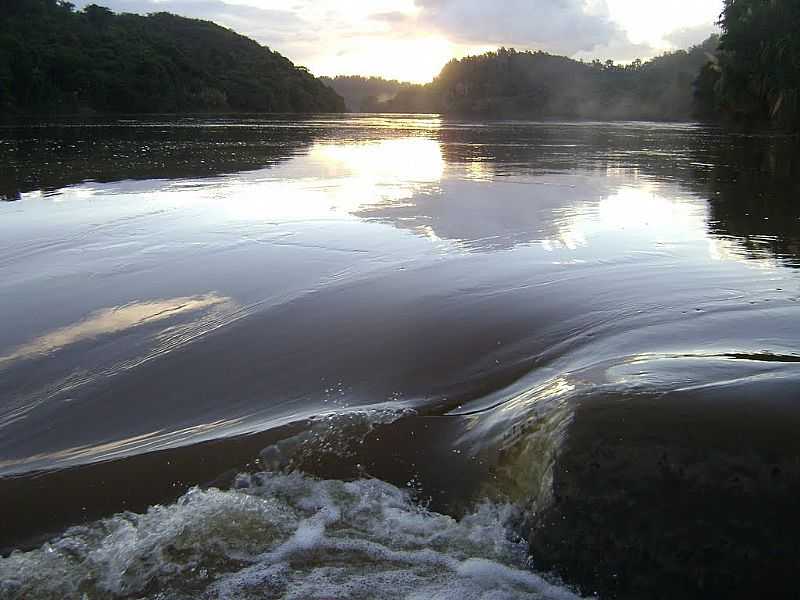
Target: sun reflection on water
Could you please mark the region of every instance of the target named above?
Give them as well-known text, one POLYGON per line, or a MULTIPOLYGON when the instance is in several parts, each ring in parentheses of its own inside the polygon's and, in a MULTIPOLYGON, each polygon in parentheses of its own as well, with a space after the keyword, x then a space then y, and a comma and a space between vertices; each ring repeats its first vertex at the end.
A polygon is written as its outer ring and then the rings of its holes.
POLYGON ((227 181, 225 185, 227 209, 239 216, 272 219, 291 219, 341 217, 356 212, 363 207, 395 203, 411 198, 421 190, 435 187, 443 177, 445 164, 440 145, 435 139, 413 137, 352 144, 317 143, 295 164, 288 167, 294 170, 288 174, 279 168, 259 173, 257 182, 251 177, 240 177, 235 181, 227 181))
POLYGON ((559 223, 557 236, 542 241, 542 247, 548 251, 565 248, 571 250, 589 245, 589 240, 594 236, 603 233, 645 234, 656 242, 660 240, 666 242, 703 240, 707 238, 707 209, 696 199, 674 194, 674 190, 664 190, 655 185, 644 183, 639 186, 622 186, 596 202, 585 202, 557 210, 555 221, 559 223))

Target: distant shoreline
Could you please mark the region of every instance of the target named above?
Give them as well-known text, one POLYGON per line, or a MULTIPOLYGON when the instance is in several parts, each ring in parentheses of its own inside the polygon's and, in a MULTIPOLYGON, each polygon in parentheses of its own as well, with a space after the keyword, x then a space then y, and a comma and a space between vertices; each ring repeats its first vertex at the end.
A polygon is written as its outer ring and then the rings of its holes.
POLYGON ((335 119, 344 119, 357 117, 412 118, 436 117, 453 122, 476 123, 537 123, 555 125, 620 123, 643 124, 651 123, 662 125, 693 125, 724 129, 729 131, 753 134, 764 134, 796 137, 800 134, 764 127, 746 127, 739 123, 728 123, 717 121, 705 121, 697 119, 678 120, 668 119, 604 119, 483 115, 415 112, 315 112, 299 113, 277 112, 209 112, 147 113, 106 113, 96 112, 74 113, 59 113, 24 113, 0 115, 0 127, 61 125, 62 124, 90 124, 96 121, 98 125, 114 126, 127 120, 136 121, 181 119, 185 120, 226 119, 241 121, 249 119, 295 119, 299 120, 323 117, 335 119))

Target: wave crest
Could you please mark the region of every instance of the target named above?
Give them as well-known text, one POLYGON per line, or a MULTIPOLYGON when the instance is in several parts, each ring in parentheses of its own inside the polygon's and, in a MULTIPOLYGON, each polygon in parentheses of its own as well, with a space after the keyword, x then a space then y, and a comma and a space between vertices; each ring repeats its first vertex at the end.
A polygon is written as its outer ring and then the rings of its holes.
POLYGON ((459 521, 412 503, 409 492, 375 479, 353 481, 317 480, 301 473, 240 475, 230 491, 193 489, 173 505, 152 507, 144 514, 122 513, 104 520, 68 530, 62 537, 28 553, 16 552, 0 562, 0 598, 118 598, 145 595, 152 598, 411 598, 576 598, 571 592, 550 582, 528 569, 526 544, 510 536, 506 527, 514 507, 487 503, 459 521))

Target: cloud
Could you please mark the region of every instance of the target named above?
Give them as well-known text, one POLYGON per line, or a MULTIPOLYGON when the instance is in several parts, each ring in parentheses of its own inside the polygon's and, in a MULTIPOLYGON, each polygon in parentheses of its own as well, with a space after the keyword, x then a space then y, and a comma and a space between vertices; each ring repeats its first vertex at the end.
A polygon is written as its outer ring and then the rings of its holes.
POLYGON ((392 24, 405 24, 413 22, 413 18, 409 14, 398 11, 391 11, 387 12, 375 13, 370 15, 370 19, 392 24))
POLYGON ((619 63, 628 63, 638 58, 644 60, 654 56, 660 53, 659 49, 647 43, 634 43, 625 35, 618 35, 613 38, 606 44, 600 45, 589 51, 579 52, 572 56, 576 59, 580 59, 590 61, 596 59, 600 59, 604 61, 610 59, 619 63))
POLYGON ((642 0, 349 0, 345 3, 338 0, 74 0, 79 8, 96 1, 118 12, 146 13, 163 11, 212 21, 252 38, 319 74, 362 73, 418 81, 429 81, 450 58, 479 53, 502 46, 541 50, 583 59, 602 58, 625 62, 637 58, 648 58, 672 47, 683 47, 701 41, 712 31, 711 26, 695 26, 700 23, 710 23, 718 13, 721 0, 673 0, 678 4, 662 3, 658 5, 642 0))
MULTIPOLYGON (((220 0, 102 0, 101 4, 118 13, 128 13, 145 14, 159 12, 168 12, 187 17, 208 20, 229 28, 254 39, 265 45, 278 45, 298 42, 311 27, 293 11, 287 10, 262 8, 254 6, 224 2, 220 0)), ((75 6, 81 8, 98 0, 79 0, 75 6)))
MULTIPOLYGON (((296 16, 292 11, 259 8, 254 6, 224 2, 220 0, 103 0, 102 4, 115 12, 126 12, 142 14, 161 12, 169 12, 190 17, 209 19, 215 17, 226 16, 243 19, 276 19, 283 22, 297 20, 296 16)), ((92 4, 94 0, 80 0, 75 4, 79 8, 92 4)))
POLYGON ((711 35, 720 32, 719 26, 712 24, 702 24, 696 26, 677 29, 665 35, 664 39, 678 49, 685 49, 703 42, 711 35))
POLYGON ((617 25, 609 19, 604 2, 593 2, 590 10, 583 0, 460 0, 415 0, 420 11, 417 18, 423 25, 433 27, 455 41, 466 44, 481 45, 501 44, 532 48, 568 55, 589 51, 627 37, 617 25))

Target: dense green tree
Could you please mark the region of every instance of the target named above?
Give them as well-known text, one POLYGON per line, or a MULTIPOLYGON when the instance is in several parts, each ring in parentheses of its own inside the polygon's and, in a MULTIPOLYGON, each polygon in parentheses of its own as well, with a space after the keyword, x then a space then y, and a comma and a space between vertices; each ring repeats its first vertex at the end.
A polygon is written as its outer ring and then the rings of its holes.
POLYGON ((721 72, 718 57, 715 56, 702 67, 694 83, 694 113, 697 118, 703 121, 716 121, 720 119, 722 114, 719 99, 719 81, 721 76, 721 72))
POLYGON ((507 117, 518 116, 537 118, 681 120, 692 119, 694 108, 694 83, 701 68, 714 56, 719 38, 712 36, 702 44, 689 49, 665 54, 646 62, 638 60, 626 65, 619 65, 611 61, 587 63, 545 53, 501 48, 497 51, 450 61, 430 84, 422 86, 406 86, 392 99, 377 105, 374 110, 396 112, 440 112, 448 114, 507 117))
POLYGON ((16 112, 73 112, 87 110, 103 112, 182 112, 197 111, 266 112, 338 112, 344 110, 344 102, 336 93, 301 67, 254 41, 212 23, 160 13, 143 16, 113 13, 105 7, 90 5, 78 13, 70 3, 57 0, 0 0, 0 106, 5 114, 16 112))
POLYGON ((338 76, 333 78, 321 77, 320 79, 344 98, 348 111, 355 112, 375 112, 380 111, 382 103, 389 101, 402 91, 415 88, 414 84, 374 77, 352 76, 338 76))
POLYGON ((794 130, 800 129, 800 3, 796 0, 726 0, 720 23, 723 29, 720 46, 719 79, 716 85, 716 101, 725 115, 733 120, 753 125, 771 124, 778 127, 794 130))

